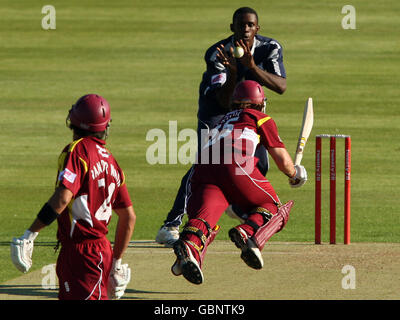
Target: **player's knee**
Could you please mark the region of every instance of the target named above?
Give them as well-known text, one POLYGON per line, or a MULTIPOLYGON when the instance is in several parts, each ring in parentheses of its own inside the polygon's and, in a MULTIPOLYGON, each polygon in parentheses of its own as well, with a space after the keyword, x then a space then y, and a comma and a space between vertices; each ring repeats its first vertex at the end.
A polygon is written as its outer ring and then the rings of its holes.
POLYGON ((190 219, 182 231, 180 237, 182 240, 191 239, 196 239, 196 243, 198 243, 201 249, 201 250, 205 247, 214 239, 216 234, 219 230, 219 226, 217 225, 212 228, 206 220, 199 218, 193 218, 195 219, 190 219))
POLYGON ((249 217, 252 215, 259 215, 264 219, 264 223, 263 224, 267 223, 274 215, 275 213, 276 215, 277 210, 276 206, 266 206, 264 207, 257 207, 250 211, 252 212, 249 213, 249 217))

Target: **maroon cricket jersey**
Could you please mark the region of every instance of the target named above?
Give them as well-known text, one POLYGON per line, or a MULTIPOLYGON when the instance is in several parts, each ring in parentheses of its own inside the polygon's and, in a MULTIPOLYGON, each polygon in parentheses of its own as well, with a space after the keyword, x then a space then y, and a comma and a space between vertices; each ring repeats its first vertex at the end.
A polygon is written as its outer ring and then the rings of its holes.
POLYGON ((264 113, 254 109, 238 109, 227 113, 217 126, 211 131, 208 142, 202 149, 201 156, 199 163, 205 163, 204 161, 209 161, 206 163, 222 164, 230 164, 234 162, 242 163, 254 159, 255 163, 259 160, 254 158, 254 154, 257 147, 260 143, 265 146, 267 150, 270 148, 284 148, 285 146, 279 136, 275 121, 269 116, 264 113))
POLYGON ((202 148, 201 161, 195 165, 191 173, 190 182, 187 188, 187 211, 189 219, 203 218, 211 227, 215 226, 223 213, 230 204, 236 204, 245 214, 258 207, 264 208, 273 214, 277 212, 280 201, 272 185, 258 169, 256 165, 259 158, 254 156, 256 148, 260 143, 267 148, 285 148, 278 134, 277 126, 271 117, 259 111, 252 109, 240 109, 228 113, 224 117, 210 134, 208 143, 202 148), (206 154, 212 154, 208 159, 206 154), (204 163, 207 159, 212 161, 204 163))
POLYGON ((66 146, 59 157, 58 170, 57 186, 62 185, 70 190, 74 196, 72 201, 62 213, 58 219, 58 230, 57 235, 59 240, 66 241, 80 242, 84 240, 102 238, 108 233, 108 227, 113 209, 130 207, 132 203, 125 182, 124 173, 113 156, 105 147, 105 141, 92 137, 86 137, 77 140, 66 146))

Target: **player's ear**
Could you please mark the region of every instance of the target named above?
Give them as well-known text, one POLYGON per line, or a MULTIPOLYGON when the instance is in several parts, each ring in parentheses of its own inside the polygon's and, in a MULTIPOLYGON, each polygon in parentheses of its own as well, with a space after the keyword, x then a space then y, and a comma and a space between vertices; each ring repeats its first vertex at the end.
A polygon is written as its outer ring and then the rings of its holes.
POLYGON ((234 28, 233 24, 230 24, 230 29, 234 34, 234 31, 235 33, 234 28))

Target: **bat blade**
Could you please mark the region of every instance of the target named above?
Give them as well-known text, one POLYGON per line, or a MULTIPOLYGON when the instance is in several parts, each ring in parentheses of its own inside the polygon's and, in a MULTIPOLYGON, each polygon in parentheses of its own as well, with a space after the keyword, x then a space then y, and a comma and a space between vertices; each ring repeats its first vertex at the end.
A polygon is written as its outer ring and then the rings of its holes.
POLYGON ((311 97, 307 99, 304 110, 302 125, 300 132, 296 149, 295 157, 294 162, 295 165, 300 165, 301 161, 303 157, 303 154, 306 143, 310 135, 313 125, 314 118, 313 107, 313 101, 311 97))

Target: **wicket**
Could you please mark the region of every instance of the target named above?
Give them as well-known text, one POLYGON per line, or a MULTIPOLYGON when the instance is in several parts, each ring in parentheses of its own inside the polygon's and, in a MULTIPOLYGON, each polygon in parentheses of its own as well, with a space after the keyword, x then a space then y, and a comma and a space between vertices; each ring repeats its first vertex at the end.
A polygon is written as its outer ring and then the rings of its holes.
POLYGON ((330 144, 330 193, 330 244, 336 244, 336 138, 343 138, 345 141, 345 149, 344 180, 344 244, 350 244, 350 216, 351 184, 351 137, 347 135, 336 135, 322 134, 316 136, 315 169, 315 244, 321 244, 321 191, 322 169, 322 165, 321 161, 322 155, 322 138, 330 138, 330 144))

